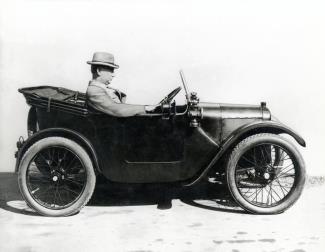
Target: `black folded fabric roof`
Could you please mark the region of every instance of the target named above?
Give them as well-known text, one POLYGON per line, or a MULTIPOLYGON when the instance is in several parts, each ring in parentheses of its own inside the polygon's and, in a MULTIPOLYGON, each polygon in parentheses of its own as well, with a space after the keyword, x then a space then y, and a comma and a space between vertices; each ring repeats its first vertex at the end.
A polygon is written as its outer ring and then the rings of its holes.
POLYGON ((49 98, 62 101, 74 96, 77 92, 72 90, 67 89, 58 87, 44 86, 37 86, 39 87, 35 87, 23 88, 19 90, 19 91, 25 94, 33 94, 43 98, 49 98))
POLYGON ((52 109, 65 111, 76 114, 87 115, 88 113, 87 105, 86 100, 86 94, 82 93, 68 89, 59 87, 47 86, 38 86, 34 87, 28 87, 17 90, 24 95, 28 104, 38 107, 45 108, 49 111, 52 109))

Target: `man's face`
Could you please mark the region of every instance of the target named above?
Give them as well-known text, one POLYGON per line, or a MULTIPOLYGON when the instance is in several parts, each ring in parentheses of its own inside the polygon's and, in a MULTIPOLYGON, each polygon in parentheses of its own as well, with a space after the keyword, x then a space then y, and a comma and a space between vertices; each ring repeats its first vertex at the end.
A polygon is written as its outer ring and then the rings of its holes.
POLYGON ((107 84, 110 84, 112 80, 115 76, 114 72, 114 68, 106 67, 102 67, 102 66, 98 68, 98 75, 100 76, 101 80, 107 84))

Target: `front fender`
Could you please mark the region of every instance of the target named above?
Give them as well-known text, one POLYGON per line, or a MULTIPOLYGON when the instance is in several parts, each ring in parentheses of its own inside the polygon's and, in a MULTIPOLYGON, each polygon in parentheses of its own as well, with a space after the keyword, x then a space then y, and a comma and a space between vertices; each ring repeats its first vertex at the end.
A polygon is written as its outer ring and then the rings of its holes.
POLYGON ((289 135, 293 137, 301 146, 306 147, 306 143, 304 139, 297 133, 293 130, 280 122, 276 121, 257 121, 259 122, 255 122, 248 124, 244 125, 236 130, 230 134, 223 144, 222 143, 223 148, 230 145, 238 139, 245 134, 252 132, 250 133, 253 133, 248 135, 250 135, 260 133, 270 133, 279 134, 284 133, 289 135))
POLYGON ((304 139, 300 135, 290 128, 283 124, 277 121, 259 121, 247 124, 240 127, 231 133, 223 143, 222 143, 218 152, 208 165, 199 176, 184 186, 190 186, 195 184, 205 177, 212 168, 223 155, 227 151, 234 147, 238 142, 251 135, 262 133, 268 133, 279 134, 284 133, 289 135, 293 137, 301 146, 306 147, 306 143, 304 139))
POLYGON ((94 166, 95 172, 101 172, 101 171, 98 160, 97 155, 94 148, 88 139, 80 133, 73 130, 62 128, 47 128, 49 129, 41 130, 39 131, 29 137, 19 149, 17 155, 15 170, 15 172, 18 172, 20 161, 24 154, 28 149, 29 147, 39 140, 46 137, 55 136, 59 136, 68 138, 75 141, 83 147, 87 152, 90 156, 94 166))

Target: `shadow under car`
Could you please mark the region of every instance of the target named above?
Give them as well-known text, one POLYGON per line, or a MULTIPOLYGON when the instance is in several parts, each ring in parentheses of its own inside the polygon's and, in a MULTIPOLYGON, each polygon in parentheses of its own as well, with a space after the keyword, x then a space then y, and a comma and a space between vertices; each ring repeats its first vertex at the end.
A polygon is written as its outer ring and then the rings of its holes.
MULTIPOLYGON (((233 200, 226 186, 214 183, 205 182, 192 187, 182 187, 163 184, 122 184, 109 182, 104 179, 99 178, 97 182, 95 190, 91 199, 87 205, 92 206, 112 207, 117 206, 157 205, 157 208, 162 210, 172 208, 172 200, 177 199, 184 203, 192 206, 210 210, 234 213, 245 213, 233 200)), ((4 210, 19 214, 40 216, 29 207, 23 199, 19 191, 17 179, 17 174, 13 173, 0 173, 0 208, 4 210)))

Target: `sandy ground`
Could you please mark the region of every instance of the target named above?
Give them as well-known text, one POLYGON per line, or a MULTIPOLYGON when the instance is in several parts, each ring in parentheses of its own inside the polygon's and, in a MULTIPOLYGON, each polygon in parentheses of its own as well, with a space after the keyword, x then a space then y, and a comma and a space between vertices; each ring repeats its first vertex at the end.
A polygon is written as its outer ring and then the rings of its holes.
POLYGON ((229 251, 233 252, 256 251, 290 251, 294 252, 325 251, 325 184, 318 181, 307 185, 300 200, 291 208, 283 214, 268 216, 247 214, 235 205, 230 198, 225 187, 213 187, 215 201, 207 199, 211 196, 211 190, 203 185, 189 191, 176 190, 168 187, 166 197, 172 198, 172 207, 159 201, 164 189, 158 186, 140 186, 123 188, 104 185, 98 187, 91 201, 80 213, 70 217, 57 218, 41 217, 26 206, 19 193, 16 180, 16 175, 3 173, 0 177, 0 251, 131 251, 135 252, 156 251, 229 251))

